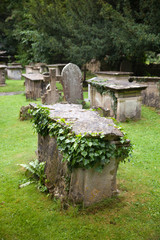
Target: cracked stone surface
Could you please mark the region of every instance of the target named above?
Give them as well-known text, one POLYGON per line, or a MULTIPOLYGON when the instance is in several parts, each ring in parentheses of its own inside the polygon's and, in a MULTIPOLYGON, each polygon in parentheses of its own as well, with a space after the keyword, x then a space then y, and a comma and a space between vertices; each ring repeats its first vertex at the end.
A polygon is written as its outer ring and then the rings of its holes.
MULTIPOLYGON (((86 133, 90 134, 93 133, 97 134, 97 137, 101 132, 102 133, 108 138, 114 140, 118 139, 118 138, 123 136, 123 133, 117 128, 112 119, 108 119, 104 117, 99 116, 97 112, 92 110, 88 110, 82 109, 82 105, 70 104, 64 104, 56 103, 58 104, 50 105, 44 105, 44 106, 49 108, 50 110, 50 118, 54 120, 54 121, 58 121, 60 119, 65 119, 66 123, 70 123, 72 127, 72 131, 74 131, 76 135, 77 134, 82 134, 86 133)), ((36 105, 31 103, 31 107, 36 107, 36 105)))

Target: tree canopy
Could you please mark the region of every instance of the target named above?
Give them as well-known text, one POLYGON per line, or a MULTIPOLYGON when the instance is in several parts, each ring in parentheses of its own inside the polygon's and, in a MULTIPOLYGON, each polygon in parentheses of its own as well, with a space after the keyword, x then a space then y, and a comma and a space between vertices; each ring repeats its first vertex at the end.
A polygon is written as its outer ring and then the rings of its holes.
POLYGON ((160 48, 160 32, 159 28, 160 20, 160 13, 159 0, 106 0, 25 0, 4 0, 0 7, 2 13, 0 17, 0 28, 1 34, 0 38, 1 48, 7 50, 16 56, 23 64, 28 62, 41 61, 49 63, 58 62, 65 62, 70 61, 75 63, 80 66, 94 58, 98 60, 105 59, 109 62, 114 62, 126 59, 133 61, 144 61, 147 51, 152 51, 159 54, 160 48))

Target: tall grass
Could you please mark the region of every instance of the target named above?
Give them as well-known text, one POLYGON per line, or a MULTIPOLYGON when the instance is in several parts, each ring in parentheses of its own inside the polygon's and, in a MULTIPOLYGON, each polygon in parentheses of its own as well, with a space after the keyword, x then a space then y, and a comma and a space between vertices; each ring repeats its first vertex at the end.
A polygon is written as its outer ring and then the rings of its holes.
POLYGON ((36 157, 35 152, 37 148, 37 137, 32 128, 32 124, 28 121, 19 122, 19 111, 21 106, 28 104, 23 95, 16 95, 12 96, 0 96, 0 240, 65 240, 76 239, 93 240, 99 240, 103 239, 110 240, 160 240, 160 166, 159 162, 160 158, 160 117, 153 109, 142 107, 142 120, 134 122, 130 122, 121 124, 127 133, 129 138, 134 145, 134 149, 132 161, 120 165, 118 172, 118 187, 120 191, 119 196, 107 200, 94 206, 84 209, 79 209, 71 206, 68 210, 61 209, 60 202, 52 199, 45 194, 38 192, 34 184, 21 189, 18 188, 19 183, 22 183, 25 177, 23 169, 16 164, 27 163, 36 157))

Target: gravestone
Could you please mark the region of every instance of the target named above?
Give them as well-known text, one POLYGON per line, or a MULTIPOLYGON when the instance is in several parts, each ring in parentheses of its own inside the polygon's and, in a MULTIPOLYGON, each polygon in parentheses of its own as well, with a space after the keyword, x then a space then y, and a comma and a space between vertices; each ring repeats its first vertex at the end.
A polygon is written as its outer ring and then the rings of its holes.
POLYGON ((0 86, 5 86, 6 85, 5 82, 5 70, 7 66, 5 65, 0 65, 0 86))
POLYGON ((50 69, 49 71, 49 75, 50 87, 49 87, 50 89, 46 91, 44 95, 42 97, 42 103, 45 104, 54 104, 58 102, 59 100, 59 98, 60 96, 56 87, 56 69, 50 69))
MULTIPOLYGON (((96 165, 88 169, 83 167, 78 166, 72 169, 72 172, 68 171, 67 161, 62 162, 63 152, 58 149, 56 136, 52 138, 49 134, 44 136, 43 131, 42 134, 38 134, 38 158, 39 162, 46 161, 45 172, 48 181, 45 183, 49 191, 55 197, 62 199, 67 196, 75 203, 82 203, 87 206, 117 194, 116 176, 119 162, 125 158, 125 155, 117 157, 116 154, 111 157, 111 151, 109 157, 109 162, 105 164, 101 172, 96 172, 96 165), (66 180, 70 178, 68 185, 66 180), (68 186, 68 192, 66 190, 68 186)), ((56 123, 61 123, 62 127, 70 126, 70 132, 76 136, 80 136, 86 133, 86 144, 88 139, 101 139, 101 134, 104 134, 104 140, 108 144, 114 144, 115 148, 119 151, 125 146, 126 148, 130 145, 128 140, 124 145, 121 142, 121 137, 123 137, 123 133, 116 127, 112 119, 101 117, 95 111, 82 109, 82 106, 77 104, 55 104, 46 106, 49 110, 49 124, 56 123)), ((35 103, 30 104, 31 108, 38 108, 35 103)), ((92 147, 90 154, 96 153, 92 147)), ((89 145, 86 145, 88 149, 90 149, 89 145)), ((99 162, 101 159, 98 154, 99 162)))
POLYGON ((82 75, 81 71, 77 65, 70 63, 63 68, 62 73, 62 84, 64 93, 64 97, 67 102, 70 103, 78 104, 82 103, 83 99, 83 88, 82 79, 82 75))

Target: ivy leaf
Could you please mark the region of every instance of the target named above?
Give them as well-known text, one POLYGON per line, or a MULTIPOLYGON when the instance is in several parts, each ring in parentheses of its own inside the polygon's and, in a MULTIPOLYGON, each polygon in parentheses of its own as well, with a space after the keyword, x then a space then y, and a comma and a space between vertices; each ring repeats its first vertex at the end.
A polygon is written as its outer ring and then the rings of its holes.
POLYGON ((89 160, 88 159, 84 159, 83 164, 84 162, 84 166, 86 166, 89 162, 89 160))
POLYGON ((62 133, 64 133, 64 131, 65 130, 61 129, 59 131, 60 135, 62 133))
POLYGON ((87 152, 86 151, 82 151, 81 153, 85 158, 87 156, 87 152))
POLYGON ((66 143, 70 143, 72 141, 70 139, 66 139, 65 142, 66 143))
POLYGON ((77 149, 78 145, 78 143, 76 141, 73 146, 74 149, 77 149))
POLYGON ((61 140, 61 141, 65 139, 65 136, 62 136, 58 138, 61 140))
POLYGON ((87 142, 87 145, 91 147, 93 145, 92 142, 87 142))
POLYGON ((109 159, 111 156, 111 155, 112 154, 108 153, 106 154, 109 159))
POLYGON ((104 134, 101 134, 100 137, 101 139, 104 138, 104 134))

